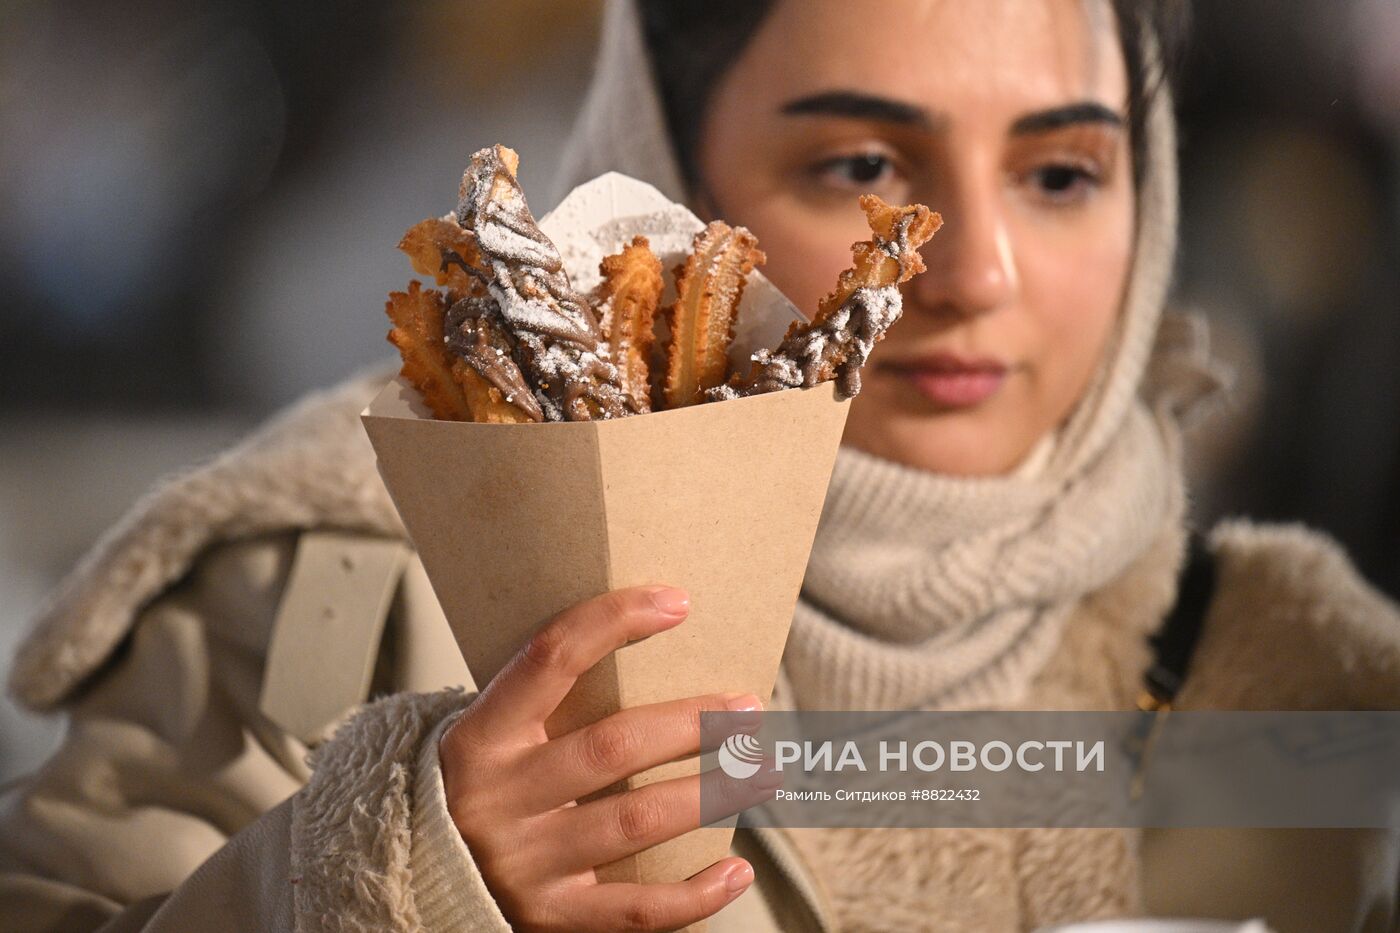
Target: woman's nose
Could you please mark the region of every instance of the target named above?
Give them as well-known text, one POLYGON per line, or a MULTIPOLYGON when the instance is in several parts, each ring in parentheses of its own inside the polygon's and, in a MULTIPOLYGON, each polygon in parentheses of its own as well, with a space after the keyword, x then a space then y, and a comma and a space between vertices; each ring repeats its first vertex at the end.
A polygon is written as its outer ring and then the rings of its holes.
POLYGON ((945 225, 922 252, 929 271, 913 280, 909 296, 917 308, 925 312, 970 317, 991 312, 1010 303, 1019 290, 1020 284, 1012 236, 1004 215, 994 196, 989 193, 983 196, 959 198, 944 214, 945 225))

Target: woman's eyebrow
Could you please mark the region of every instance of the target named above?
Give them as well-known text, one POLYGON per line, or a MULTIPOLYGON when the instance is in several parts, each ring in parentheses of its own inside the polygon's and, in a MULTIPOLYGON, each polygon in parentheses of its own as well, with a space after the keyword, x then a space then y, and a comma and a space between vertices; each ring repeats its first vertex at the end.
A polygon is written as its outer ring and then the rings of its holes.
POLYGON ((1100 103, 1087 101, 1031 113, 1021 117, 1014 122, 1010 131, 1012 135, 1026 135, 1056 130, 1070 125, 1086 123, 1100 123, 1120 127, 1124 125, 1124 118, 1116 111, 1100 103))
POLYGON ((835 90, 817 93, 792 100, 782 106, 779 111, 785 115, 824 115, 885 122, 931 130, 939 121, 926 109, 917 105, 891 98, 848 90, 835 90))

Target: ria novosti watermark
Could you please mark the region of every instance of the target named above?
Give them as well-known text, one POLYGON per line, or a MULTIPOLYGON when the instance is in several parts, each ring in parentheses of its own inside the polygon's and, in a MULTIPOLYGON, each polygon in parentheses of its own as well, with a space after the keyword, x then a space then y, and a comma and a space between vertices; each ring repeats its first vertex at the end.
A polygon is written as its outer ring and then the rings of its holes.
MULTIPOLYGON (((1014 746, 1002 740, 990 740, 980 745, 968 740, 936 741, 881 740, 878 744, 876 767, 880 770, 935 772, 946 769, 952 772, 983 770, 999 772, 1015 767, 1026 772, 1039 772, 1048 766, 1057 771, 1105 770, 1105 742, 1100 740, 1089 743, 1077 740, 1041 740, 1027 739, 1014 746)), ((820 770, 839 773, 848 769, 864 772, 871 770, 857 740, 846 740, 838 745, 829 740, 819 742, 779 740, 774 743, 778 771, 789 765, 798 765, 804 771, 820 770)), ((740 734, 756 752, 762 747, 753 736, 740 734)), ((743 776, 724 768, 731 777, 743 776)))
POLYGON ((781 778, 767 800, 742 812, 740 824, 807 826, 1071 826, 1400 827, 1400 712, 1175 712, 1165 717, 1133 712, 978 712, 815 712, 762 714, 758 726, 723 712, 702 715, 703 769, 701 788, 703 823, 722 823, 734 807, 734 787, 766 769, 781 778))

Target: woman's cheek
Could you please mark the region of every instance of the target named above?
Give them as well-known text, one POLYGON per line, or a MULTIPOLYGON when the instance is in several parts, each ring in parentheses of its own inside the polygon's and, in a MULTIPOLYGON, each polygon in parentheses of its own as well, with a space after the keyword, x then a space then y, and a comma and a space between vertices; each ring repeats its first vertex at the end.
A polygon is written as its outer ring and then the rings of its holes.
POLYGON ((1042 307, 1047 338, 1043 346, 1046 364, 1055 367, 1054 398, 1050 400, 1051 427, 1058 425, 1071 411, 1088 386, 1105 354, 1120 307, 1128 260, 1128 252, 1115 247, 1091 248, 1099 241, 1085 240, 1085 248, 1065 257, 1067 261, 1047 270, 1042 307))

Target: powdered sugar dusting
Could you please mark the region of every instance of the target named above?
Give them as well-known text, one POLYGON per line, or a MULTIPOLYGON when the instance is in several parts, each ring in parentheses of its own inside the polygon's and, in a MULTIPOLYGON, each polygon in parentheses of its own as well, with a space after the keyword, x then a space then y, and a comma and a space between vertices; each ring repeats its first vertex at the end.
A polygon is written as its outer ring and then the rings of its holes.
POLYGON ((860 372, 875 344, 902 313, 902 296, 896 286, 857 289, 837 312, 790 335, 774 350, 760 350, 753 354, 754 373, 743 390, 724 386, 710 392, 708 397, 717 400, 794 388, 807 388, 835 378, 839 397, 850 398, 860 393, 860 372))
POLYGON ((922 268, 917 250, 937 229, 939 219, 920 206, 898 209, 902 214, 881 235, 876 212, 892 209, 873 196, 861 200, 875 232, 870 242, 856 244, 853 250, 858 265, 842 274, 839 289, 824 301, 822 313, 806 326, 793 328, 774 351, 761 350, 753 354, 748 379, 709 392, 706 397, 715 400, 811 386, 835 379, 839 397, 857 396, 861 388, 860 371, 876 344, 902 315, 902 299, 898 283, 922 268), (871 281, 871 266, 863 264, 873 250, 898 263, 898 274, 876 279, 890 284, 855 286, 857 275, 871 281), (833 308, 842 287, 852 288, 845 300, 833 308), (913 232, 916 219, 922 221, 920 233, 913 232))
POLYGON ((562 258, 549 238, 537 226, 520 189, 499 148, 477 151, 463 180, 457 219, 476 234, 478 246, 492 273, 488 287, 512 333, 522 366, 533 378, 536 396, 547 420, 586 420, 631 414, 631 403, 620 387, 617 370, 600 353, 600 334, 591 310, 570 283, 562 258))

